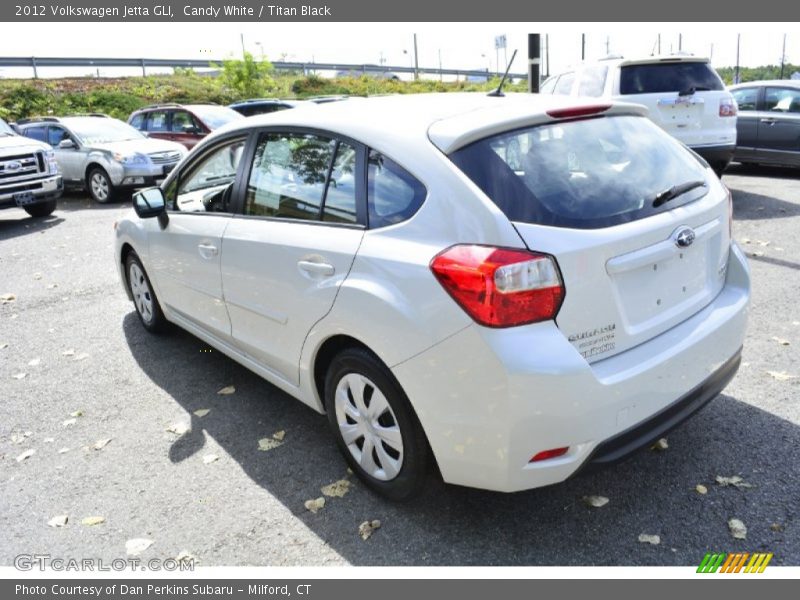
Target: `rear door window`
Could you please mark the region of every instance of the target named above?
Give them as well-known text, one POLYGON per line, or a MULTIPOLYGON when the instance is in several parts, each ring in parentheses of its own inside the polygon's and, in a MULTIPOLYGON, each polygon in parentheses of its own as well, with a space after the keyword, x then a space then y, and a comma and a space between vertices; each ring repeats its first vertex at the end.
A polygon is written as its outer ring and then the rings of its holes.
POLYGON ((656 195, 674 186, 692 181, 706 181, 705 169, 689 151, 645 117, 620 115, 536 126, 490 137, 453 152, 451 159, 504 213, 511 221, 583 229, 596 229, 636 220, 689 203, 705 195, 707 188, 699 187, 659 206, 652 205, 656 195), (509 160, 507 149, 518 148, 522 156, 509 160))
POLYGON ((148 114, 146 130, 150 132, 169 132, 168 121, 168 111, 153 111, 148 114))
POLYGON ((758 88, 744 88, 742 89, 738 89, 731 92, 738 105, 738 109, 741 111, 752 111, 756 110, 758 94, 758 88))
POLYGON ((620 77, 620 91, 621 95, 692 91, 719 91, 725 89, 722 81, 708 63, 681 61, 632 65, 622 66, 620 77))
POLYGON ((43 142, 46 142, 46 126, 34 126, 25 128, 23 132, 24 136, 29 138, 43 142))

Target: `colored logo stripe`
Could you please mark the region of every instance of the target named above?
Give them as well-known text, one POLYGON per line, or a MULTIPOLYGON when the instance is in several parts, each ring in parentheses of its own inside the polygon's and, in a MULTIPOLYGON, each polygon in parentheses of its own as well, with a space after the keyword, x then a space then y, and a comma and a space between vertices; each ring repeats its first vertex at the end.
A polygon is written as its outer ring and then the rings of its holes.
POLYGON ((773 553, 744 553, 707 553, 701 562, 696 572, 703 573, 739 573, 744 569, 743 573, 763 573, 773 556, 773 553))

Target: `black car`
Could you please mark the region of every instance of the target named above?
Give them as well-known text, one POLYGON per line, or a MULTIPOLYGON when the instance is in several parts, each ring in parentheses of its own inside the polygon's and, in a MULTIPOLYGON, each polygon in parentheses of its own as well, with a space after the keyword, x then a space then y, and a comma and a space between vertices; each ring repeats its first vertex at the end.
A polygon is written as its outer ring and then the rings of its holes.
POLYGON ((275 98, 269 99, 250 99, 237 102, 229 105, 228 107, 247 117, 261 114, 265 114, 293 108, 309 104, 307 102, 296 100, 282 100, 275 98))
POLYGON ((738 105, 737 136, 734 160, 746 164, 764 164, 793 167, 800 167, 800 80, 774 80, 743 83, 729 88, 738 105))

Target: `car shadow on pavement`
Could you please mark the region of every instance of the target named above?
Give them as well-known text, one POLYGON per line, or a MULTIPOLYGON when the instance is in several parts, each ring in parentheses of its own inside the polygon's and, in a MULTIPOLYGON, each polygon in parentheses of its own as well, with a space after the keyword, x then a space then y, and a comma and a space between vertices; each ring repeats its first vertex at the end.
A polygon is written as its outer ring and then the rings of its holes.
POLYGON ((735 220, 763 220, 793 217, 800 215, 800 202, 792 202, 765 195, 741 191, 732 187, 731 191, 733 198, 733 212, 735 220))
POLYGON ((783 167, 763 166, 755 164, 751 164, 731 163, 725 171, 725 175, 737 175, 768 178, 775 179, 789 179, 800 180, 800 169, 791 167, 783 167))
MULTIPOLYGON (((800 504, 800 427, 724 394, 670 435, 665 451, 645 450, 617 466, 546 488, 512 494, 495 493, 442 484, 434 476, 421 496, 402 505, 384 501, 347 474, 325 418, 187 333, 178 330, 158 337, 145 333, 133 311, 122 322, 131 353, 144 374, 188 413, 207 407, 212 411, 202 419, 192 415, 192 430, 173 443, 165 459, 177 464, 200 451, 211 437, 251 480, 288 508, 300 521, 348 562, 355 565, 698 565, 706 552, 774 551, 773 564, 800 564, 800 536, 796 515, 800 504), (320 488, 344 477, 353 483, 343 498, 328 498, 325 507, 315 515, 304 509, 304 501, 321 496, 320 488), (378 518, 383 525, 366 543, 357 534, 358 523, 378 518), (258 450, 258 440, 285 430, 284 444, 267 452, 258 450), (732 538, 728 524, 730 518, 742 519, 748 529, 746 541, 732 538), (741 476, 751 488, 715 484, 715 476, 741 476), (588 506, 582 498, 592 495, 606 496, 610 502, 599 509, 588 506), (639 534, 659 535, 660 544, 640 543, 639 534), (218 389, 234 384, 234 395, 217 395, 218 389), (704 495, 695 490, 698 483, 708 488, 704 495)), ((220 488, 232 508, 237 505, 236 491, 220 488)))
POLYGON ((125 204, 130 202, 131 196, 130 192, 120 193, 108 203, 101 204, 93 200, 86 192, 78 190, 68 190, 59 200, 57 210, 69 212, 76 211, 82 211, 87 209, 100 210, 118 209, 125 206, 125 204))
POLYGON ((18 213, 18 218, 16 218, 14 213, 4 211, 0 216, 0 241, 8 240, 21 236, 39 233, 43 233, 49 229, 57 226, 63 222, 64 218, 55 215, 39 218, 33 218, 19 208, 13 212, 18 213))

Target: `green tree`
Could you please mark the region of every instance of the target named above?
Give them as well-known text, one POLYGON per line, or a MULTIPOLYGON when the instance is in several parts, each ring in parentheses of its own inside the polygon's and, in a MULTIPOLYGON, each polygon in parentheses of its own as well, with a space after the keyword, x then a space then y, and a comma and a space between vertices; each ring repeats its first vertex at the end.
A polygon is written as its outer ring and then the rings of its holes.
POLYGON ((274 71, 273 65, 266 59, 256 60, 252 54, 245 52, 242 59, 231 59, 223 62, 220 78, 223 86, 240 99, 251 98, 262 96, 275 89, 276 85, 272 75, 274 71))

